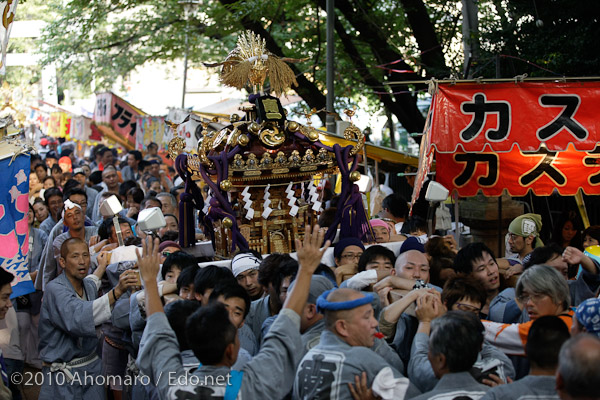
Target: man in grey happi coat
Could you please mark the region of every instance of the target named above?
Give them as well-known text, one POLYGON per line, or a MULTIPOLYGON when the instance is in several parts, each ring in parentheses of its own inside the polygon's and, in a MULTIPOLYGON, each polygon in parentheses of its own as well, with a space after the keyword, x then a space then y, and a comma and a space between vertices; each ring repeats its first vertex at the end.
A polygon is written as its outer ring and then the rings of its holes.
POLYGON ((555 316, 543 316, 534 321, 528 334, 526 349, 526 354, 530 364, 530 373, 521 379, 505 385, 500 385, 491 389, 482 399, 488 400, 499 399, 512 399, 543 400, 560 399, 556 390, 556 380, 555 375, 558 364, 558 358, 561 347, 570 337, 569 330, 562 320, 555 316))
POLYGON ((472 400, 478 400, 485 395, 489 387, 477 382, 469 372, 476 360, 483 343, 485 329, 477 317, 473 313, 462 311, 449 311, 444 315, 433 320, 431 327, 432 331, 429 342, 429 359, 435 374, 439 381, 432 390, 414 398, 416 400, 442 400, 460 398, 468 398, 472 400))
MULTIPOLYGON (((325 322, 324 315, 317 311, 316 303, 319 296, 325 292, 334 288, 332 281, 324 276, 316 275, 312 277, 308 299, 301 317, 301 329, 303 345, 303 356, 312 348, 319 344, 322 332, 325 330, 325 322)), ((395 350, 391 348, 383 338, 376 338, 371 349, 383 358, 394 368, 404 374, 404 365, 395 350)), ((293 282, 289 288, 293 288, 293 282)))
POLYGON ((43 362, 43 371, 44 380, 40 390, 40 399, 73 399, 82 400, 105 399, 104 386, 95 384, 94 380, 101 376, 101 362, 96 353, 98 342, 95 327, 111 318, 111 305, 130 287, 134 287, 137 282, 137 276, 133 271, 122 274, 118 285, 104 296, 97 298, 101 277, 104 273, 107 263, 101 262, 93 275, 88 275, 90 260, 88 245, 80 238, 69 238, 62 244, 59 261, 60 265, 65 271, 47 285, 42 305, 39 326, 39 345, 40 357, 43 362))
MULTIPOLYGON (((416 313, 419 323, 418 330, 415 336, 412 344, 410 361, 408 365, 407 374, 410 378, 412 383, 423 392, 427 392, 433 389, 439 380, 435 375, 431 364, 428 358, 430 324, 433 319, 437 317, 444 311, 442 307, 441 300, 436 296, 427 295, 423 300, 418 300, 419 307, 417 308, 416 313)), ((491 343, 484 341, 478 356, 476 366, 483 365, 492 366, 494 364, 498 375, 512 379, 515 379, 515 371, 512 363, 509 358, 491 343)))
MULTIPOLYGON (((146 302, 147 322, 141 342, 137 363, 141 371, 150 377, 163 399, 195 398, 208 399, 234 398, 241 399, 281 399, 291 390, 295 372, 300 358, 302 345, 299 331, 301 314, 307 299, 311 277, 318 265, 324 251, 319 249, 325 234, 316 225, 312 233, 307 229, 303 243, 296 239, 298 259, 300 265, 296 278, 295 288, 288 295, 282 309, 265 338, 263 346, 257 355, 243 367, 242 371, 233 371, 229 368, 236 362, 239 346, 237 332, 224 305, 216 303, 203 307, 189 317, 186 324, 187 336, 195 339, 193 343, 189 343, 202 366, 191 374, 187 374, 182 364, 178 342, 166 319, 158 293, 156 278, 159 272, 158 240, 143 242, 143 256, 138 260, 146 289, 146 302)), ((325 248, 330 244, 326 241, 325 248)))
POLYGON ((325 329, 321 335, 319 344, 312 348, 303 358, 296 374, 293 395, 294 399, 353 399, 348 383, 355 383, 355 377, 365 372, 368 387, 377 395, 384 399, 403 399, 409 388, 409 381, 405 378, 383 358, 370 349, 374 344, 377 325, 377 320, 373 317, 372 295, 359 292, 352 289, 342 288, 322 293, 317 302, 317 306, 325 315, 325 329))

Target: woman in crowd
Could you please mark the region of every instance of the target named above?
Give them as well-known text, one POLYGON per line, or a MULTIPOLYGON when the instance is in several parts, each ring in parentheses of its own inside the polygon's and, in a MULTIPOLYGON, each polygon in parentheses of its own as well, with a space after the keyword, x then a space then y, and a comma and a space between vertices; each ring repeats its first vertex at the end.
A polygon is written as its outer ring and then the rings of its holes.
POLYGON ((575 212, 571 211, 562 214, 559 220, 555 223, 552 235, 552 241, 564 249, 569 246, 575 247, 581 250, 583 249, 582 244, 582 236, 581 232, 583 228, 580 219, 575 212))
POLYGON ((34 212, 37 227, 38 226, 49 216, 49 211, 47 206, 42 198, 39 197, 35 199, 35 200, 32 207, 34 212))
POLYGON ((591 226, 585 229, 582 234, 583 238, 583 248, 585 249, 590 246, 600 245, 600 225, 594 225, 596 226, 591 226))

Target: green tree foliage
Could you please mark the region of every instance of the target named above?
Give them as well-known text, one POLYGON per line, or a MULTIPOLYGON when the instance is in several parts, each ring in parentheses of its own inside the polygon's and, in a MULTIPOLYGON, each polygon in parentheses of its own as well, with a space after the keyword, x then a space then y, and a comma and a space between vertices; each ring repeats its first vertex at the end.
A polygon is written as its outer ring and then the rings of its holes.
MULTIPOLYGON (((238 34, 248 28, 265 37, 270 51, 280 56, 307 59, 293 66, 301 86, 297 91, 311 108, 321 109, 325 106, 326 26, 325 0, 201 0, 197 17, 186 20, 178 0, 73 0, 69 1, 49 0, 47 13, 54 17, 41 43, 46 62, 55 62, 59 68, 59 80, 64 85, 78 85, 88 91, 104 89, 148 61, 174 61, 183 59, 187 31, 190 67, 200 67, 202 62, 221 61, 234 46, 238 34)), ((416 106, 417 92, 426 90, 425 85, 404 85, 402 81, 462 76, 461 17, 460 1, 428 0, 336 0, 336 59, 335 66, 337 111, 365 97, 372 110, 387 108, 409 133, 422 131, 424 118, 416 106)), ((518 59, 523 59, 560 74, 577 75, 596 73, 599 55, 594 41, 598 36, 598 0, 482 0, 478 2, 480 10, 480 37, 482 56, 472 68, 476 76, 492 77, 496 76, 496 60, 501 59, 502 76, 513 76, 518 74, 545 75, 550 73, 518 59), (544 25, 540 29, 534 22, 540 18, 544 25)))
POLYGON ((523 74, 546 77, 563 76, 577 77, 584 76, 597 76, 600 63, 600 47, 597 42, 600 35, 600 3, 596 0, 514 0, 506 1, 495 0, 481 3, 480 10, 483 17, 480 23, 482 54, 475 76, 496 77, 496 63, 500 62, 498 71, 501 77, 511 77, 523 74))

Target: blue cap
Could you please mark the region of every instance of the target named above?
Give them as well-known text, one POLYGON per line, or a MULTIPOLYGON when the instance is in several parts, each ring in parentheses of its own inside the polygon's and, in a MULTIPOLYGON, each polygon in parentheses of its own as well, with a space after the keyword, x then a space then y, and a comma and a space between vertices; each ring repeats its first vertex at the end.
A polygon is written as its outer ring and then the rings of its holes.
POLYGON ((577 308, 575 314, 577 319, 580 323, 587 331, 587 332, 596 336, 600 336, 600 299, 596 298, 589 298, 580 304, 577 308))
POLYGON ((401 245, 399 254, 412 250, 416 250, 422 252, 420 253, 425 253, 425 249, 423 244, 418 240, 418 238, 410 236, 401 245))

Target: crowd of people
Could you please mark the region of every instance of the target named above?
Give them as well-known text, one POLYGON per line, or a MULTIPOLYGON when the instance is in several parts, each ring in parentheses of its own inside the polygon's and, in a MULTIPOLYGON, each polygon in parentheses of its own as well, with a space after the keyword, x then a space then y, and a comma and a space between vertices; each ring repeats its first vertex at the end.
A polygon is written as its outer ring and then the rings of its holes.
MULTIPOLYGON (((295 241, 296 254, 263 254, 240 250, 225 267, 193 256, 179 245, 178 199, 185 186, 157 152, 158 145, 149 143, 147 155, 135 150, 122 154, 99 144, 88 157, 79 158, 70 144, 47 140, 40 154, 31 156, 29 227, 29 268, 36 292, 10 300, 12 275, 0 269, 0 318, 13 328, 2 345, 0 398, 22 398, 24 366, 35 372, 31 381, 40 386, 40 399, 429 399, 600 399, 600 262, 584 248, 600 244, 600 225, 584 229, 572 213, 557 221, 549 244, 542 243, 541 234, 548 231, 538 214, 526 213, 509 224, 505 254, 498 255, 481 241, 459 246, 451 235, 429 235, 425 218, 407 215, 410 205, 400 193, 391 193, 377 205, 377 217, 370 220, 374 235, 364 238, 343 237, 334 243, 324 242, 325 228, 307 226, 303 239, 295 241), (154 238, 140 230, 136 219, 141 210, 160 207, 167 223, 154 238), (104 200, 115 196, 124 205, 117 222, 99 212, 104 200)), ((328 195, 318 225, 328 227, 334 217, 337 199, 328 195)), ((207 233, 197 226, 197 238, 202 241, 207 233)))

